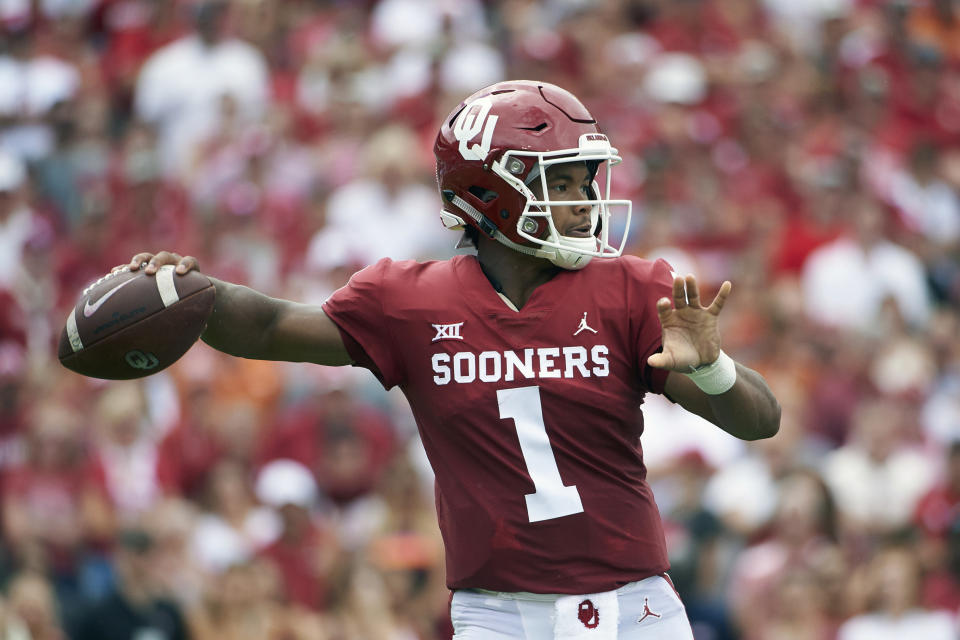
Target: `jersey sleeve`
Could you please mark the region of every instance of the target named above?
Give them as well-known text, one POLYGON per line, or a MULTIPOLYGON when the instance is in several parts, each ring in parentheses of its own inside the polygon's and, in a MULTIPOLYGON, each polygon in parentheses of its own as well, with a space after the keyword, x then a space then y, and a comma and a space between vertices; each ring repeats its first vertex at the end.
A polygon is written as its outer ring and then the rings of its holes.
POLYGON ((662 330, 655 303, 662 297, 672 297, 673 269, 665 260, 659 258, 656 262, 643 264, 639 269, 633 270, 632 277, 638 280, 635 285, 640 294, 638 298, 634 298, 636 331, 637 366, 645 386, 651 393, 662 394, 669 371, 649 366, 646 359, 662 349, 662 330))
POLYGON ((383 307, 384 300, 388 297, 385 282, 393 262, 385 258, 354 274, 346 285, 334 292, 323 304, 323 310, 340 329, 347 350, 355 364, 370 369, 387 390, 403 382, 403 369, 399 352, 396 348, 397 342, 392 339, 388 317, 383 307))

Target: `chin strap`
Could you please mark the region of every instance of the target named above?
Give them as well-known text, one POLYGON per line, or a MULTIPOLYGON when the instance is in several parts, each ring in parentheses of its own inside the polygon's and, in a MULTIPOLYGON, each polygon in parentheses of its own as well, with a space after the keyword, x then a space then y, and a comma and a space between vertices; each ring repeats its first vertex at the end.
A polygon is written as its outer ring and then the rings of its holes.
POLYGON ((554 251, 546 251, 518 244, 507 237, 484 216, 469 203, 451 191, 444 194, 448 202, 462 210, 475 220, 480 229, 490 237, 514 250, 526 255, 550 259, 556 256, 554 251))
POLYGON ((459 208, 475 220, 480 229, 490 237, 510 248, 523 254, 547 259, 556 266, 569 270, 579 270, 586 266, 591 260, 592 256, 580 253, 578 245, 591 245, 581 247, 587 250, 595 248, 596 239, 592 238, 569 238, 561 237, 561 243, 566 243, 570 245, 572 250, 564 249, 537 249, 516 243, 506 236, 498 229, 481 213, 465 200, 451 191, 446 191, 443 195, 451 204, 459 208))
POLYGON ((558 241, 560 244, 569 246, 572 249, 556 249, 556 256, 549 260, 555 265, 568 270, 578 270, 584 268, 594 257, 576 250, 587 251, 596 249, 596 239, 591 237, 589 238, 577 238, 561 236, 558 241))

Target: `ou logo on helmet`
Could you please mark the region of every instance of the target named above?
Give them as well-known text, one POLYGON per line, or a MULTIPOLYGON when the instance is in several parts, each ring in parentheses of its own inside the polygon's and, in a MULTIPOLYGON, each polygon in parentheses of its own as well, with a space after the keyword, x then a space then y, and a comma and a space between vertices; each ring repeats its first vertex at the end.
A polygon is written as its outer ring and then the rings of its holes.
POLYGON ((490 97, 481 97, 469 104, 458 117, 453 128, 453 134, 459 142, 459 151, 464 160, 474 160, 483 161, 489 153, 495 126, 500 116, 494 115, 490 117, 489 113, 493 105, 490 97), (468 142, 482 132, 482 136, 479 143, 468 146, 468 142))

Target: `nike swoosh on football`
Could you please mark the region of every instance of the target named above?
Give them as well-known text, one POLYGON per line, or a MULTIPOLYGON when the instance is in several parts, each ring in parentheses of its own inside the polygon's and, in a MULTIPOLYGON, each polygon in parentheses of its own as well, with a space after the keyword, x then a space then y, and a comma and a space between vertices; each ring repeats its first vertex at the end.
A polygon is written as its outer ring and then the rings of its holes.
POLYGON ((120 289, 134 280, 132 278, 121 283, 110 290, 98 299, 95 303, 91 305, 89 300, 85 303, 83 311, 84 317, 89 318, 114 294, 120 289))

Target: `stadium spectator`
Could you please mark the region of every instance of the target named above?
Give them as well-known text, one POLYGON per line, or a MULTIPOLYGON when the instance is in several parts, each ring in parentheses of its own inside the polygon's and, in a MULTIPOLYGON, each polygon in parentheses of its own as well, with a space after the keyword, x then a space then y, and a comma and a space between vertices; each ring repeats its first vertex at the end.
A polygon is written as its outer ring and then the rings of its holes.
POLYGON ((275 541, 281 530, 280 517, 270 508, 256 503, 250 470, 235 460, 225 459, 220 461, 211 469, 208 479, 204 512, 200 516, 192 535, 191 547, 192 555, 204 570, 214 575, 235 566, 250 562, 260 550, 275 541))
POLYGON ((342 600, 332 611, 334 637, 351 638, 355 637, 384 638, 388 640, 410 640, 419 637, 416 631, 417 626, 424 624, 424 619, 416 620, 412 615, 418 609, 409 607, 410 601, 392 601, 390 590, 383 575, 375 568, 359 560, 351 568, 345 579, 345 593, 341 596, 342 600))
POLYGON ((658 496, 658 505, 663 515, 671 566, 670 576, 684 602, 695 637, 711 637, 724 640, 731 638, 733 633, 724 599, 724 577, 731 553, 730 544, 736 544, 734 537, 729 535, 722 522, 708 507, 704 498, 704 490, 713 470, 704 458, 696 451, 691 451, 676 458, 667 469, 661 470, 653 485, 658 496))
POLYGON ((331 635, 329 623, 320 615, 280 603, 275 586, 276 579, 266 561, 253 562, 230 565, 221 573, 213 575, 203 603, 190 611, 189 624, 191 640, 258 640, 268 638, 282 638, 286 640, 339 640, 341 636, 331 635))
POLYGON ((25 455, 23 461, 6 472, 3 484, 3 531, 5 544, 15 565, 39 572, 51 579, 57 591, 60 606, 68 613, 86 593, 82 574, 91 550, 109 540, 112 533, 112 519, 107 496, 92 478, 83 440, 84 423, 81 416, 65 405, 52 402, 43 406, 34 407, 30 414, 29 431, 25 436, 25 455))
POLYGON ((865 568, 859 586, 863 591, 860 595, 868 611, 849 619, 838 629, 837 640, 890 640, 908 637, 920 637, 931 640, 948 640, 955 637, 955 622, 950 612, 926 610, 919 606, 920 566, 913 551, 907 547, 891 547, 880 551, 865 568))
POLYGON ((193 384, 184 384, 180 394, 183 404, 178 421, 163 438, 157 448, 157 473, 158 481, 167 495, 183 496, 192 500, 201 501, 210 482, 210 474, 225 450, 220 437, 218 421, 221 404, 217 403, 209 389, 193 384))
POLYGON ((197 508, 191 503, 179 498, 168 498, 158 501, 142 519, 143 527, 153 535, 155 540, 154 563, 156 567, 157 587, 159 592, 165 594, 183 610, 187 610, 199 601, 206 585, 206 574, 196 561, 190 551, 192 535, 197 525, 197 508))
POLYGON ((957 526, 960 521, 960 440, 950 445, 942 479, 919 500, 914 516, 914 522, 920 537, 917 547, 924 574, 920 602, 927 607, 955 611, 960 610, 960 577, 956 572, 957 568, 955 543, 957 526))
POLYGON ((9 640, 32 640, 29 631, 21 620, 12 612, 4 601, 0 601, 0 628, 9 640))
POLYGON ((771 600, 772 609, 768 617, 759 628, 750 630, 743 634, 745 638, 753 637, 768 640, 833 640, 836 636, 836 626, 831 620, 828 613, 827 595, 820 587, 820 583, 816 573, 806 568, 798 568, 783 575, 775 584, 771 600))
POLYGON ((79 92, 82 79, 78 68, 69 56, 65 59, 46 50, 41 38, 31 25, 7 30, 4 40, 4 49, 0 55, 0 84, 6 88, 0 100, 0 116, 6 125, 0 131, 0 146, 25 160, 36 161, 45 157, 53 150, 54 136, 53 122, 47 119, 58 105, 73 98, 79 92))
POLYGON ((340 508, 347 508, 351 502, 367 495, 375 488, 395 454, 395 428, 382 412, 365 405, 356 398, 350 387, 339 388, 333 383, 322 392, 287 409, 263 439, 258 456, 261 462, 282 458, 296 460, 312 471, 323 495, 340 508))
POLYGON ((876 535, 891 534, 908 524, 920 499, 932 486, 935 479, 933 461, 918 448, 911 445, 907 430, 910 413, 904 404, 893 399, 876 398, 859 406, 854 416, 850 440, 847 444, 829 453, 823 461, 823 474, 835 497, 843 526, 853 535, 872 534, 876 535))
POLYGON ((125 527, 117 535, 114 552, 114 566, 116 570, 116 586, 113 592, 100 601, 89 605, 80 618, 75 631, 69 636, 77 640, 125 640, 141 637, 157 637, 169 640, 187 640, 189 636, 181 610, 170 598, 172 594, 164 593, 159 580, 155 541, 152 535, 141 528, 125 527))
POLYGON ((157 434, 152 432, 154 427, 150 422, 143 389, 139 383, 129 382, 115 385, 105 390, 97 401, 95 442, 91 454, 94 476, 109 498, 118 522, 122 524, 135 521, 152 508, 162 496, 157 469, 157 434))
POLYGON ((960 62, 960 11, 955 0, 932 0, 927 4, 916 8, 911 14, 907 25, 907 29, 911 39, 915 42, 934 46, 944 57, 956 62, 960 62))
POLYGON ((248 43, 228 35, 226 22, 228 3, 223 0, 203 0, 180 5, 191 12, 193 32, 155 51, 145 62, 138 77, 135 96, 135 110, 139 118, 157 127, 163 170, 168 175, 181 175, 184 169, 191 166, 197 140, 212 132, 222 102, 228 100, 234 104, 242 121, 247 123, 254 122, 264 115, 269 97, 268 71, 264 55, 248 43))
POLYGON ((810 318, 828 327, 867 331, 876 324, 886 299, 891 298, 897 311, 912 329, 921 330, 927 326, 931 312, 931 302, 925 279, 925 269, 919 257, 908 249, 886 238, 884 227, 889 224, 889 219, 877 203, 866 200, 852 203, 852 232, 811 252, 803 268, 803 286, 805 309, 810 318))
POLYGON ((744 639, 761 638, 770 625, 778 625, 776 616, 785 612, 778 611, 779 589, 789 587, 783 583, 788 575, 817 566, 821 554, 830 554, 838 540, 838 523, 835 503, 829 489, 817 473, 810 470, 800 470, 792 473, 784 479, 776 515, 770 538, 746 548, 736 560, 730 580, 731 593, 730 597, 731 613, 744 639))
POLYGON ((351 542, 350 548, 361 551, 359 558, 365 558, 369 565, 363 569, 373 571, 372 580, 383 583, 384 596, 393 616, 399 616, 417 631, 417 637, 430 637, 445 630, 449 624, 448 607, 449 593, 445 586, 443 571, 443 547, 437 524, 437 515, 431 500, 422 492, 421 481, 411 463, 399 458, 381 480, 378 488, 379 512, 367 509, 362 525, 358 514, 352 514, 353 527, 349 519, 341 523, 341 537, 351 542), (355 535, 364 523, 367 530, 355 535))
POLYGON ((317 511, 321 497, 312 473, 297 461, 280 459, 270 462, 259 471, 255 483, 256 496, 260 502, 277 510, 282 524, 277 539, 261 550, 259 556, 273 564, 280 575, 284 602, 297 605, 312 611, 322 610, 328 603, 330 585, 338 560, 338 542, 331 528, 319 518, 317 511))
POLYGON ((9 289, 13 285, 21 267, 23 251, 34 230, 35 218, 34 212, 24 199, 24 188, 27 176, 25 165, 20 158, 0 148, 0 262, 0 288, 9 289))
POLYGON ((426 185, 424 178, 427 174, 422 157, 422 147, 411 130, 400 125, 392 125, 373 134, 365 146, 362 165, 366 175, 338 188, 330 194, 327 207, 326 224, 319 234, 335 234, 338 243, 343 243, 363 264, 369 264, 384 256, 399 258, 403 256, 436 256, 451 244, 441 225, 433 225, 428 216, 435 215, 435 189, 426 185), (383 229, 383 234, 372 238, 366 231, 372 228, 383 229))
POLYGON ((26 572, 15 576, 8 586, 8 607, 11 615, 22 621, 30 640, 66 640, 66 635, 61 626, 55 594, 52 586, 42 573, 26 572))
POLYGON ((932 244, 949 246, 957 243, 960 238, 960 196, 940 177, 939 155, 938 150, 932 143, 918 143, 911 151, 907 165, 893 175, 891 191, 892 200, 909 229, 920 234, 932 244))

